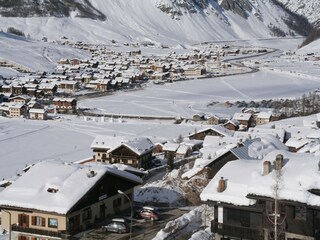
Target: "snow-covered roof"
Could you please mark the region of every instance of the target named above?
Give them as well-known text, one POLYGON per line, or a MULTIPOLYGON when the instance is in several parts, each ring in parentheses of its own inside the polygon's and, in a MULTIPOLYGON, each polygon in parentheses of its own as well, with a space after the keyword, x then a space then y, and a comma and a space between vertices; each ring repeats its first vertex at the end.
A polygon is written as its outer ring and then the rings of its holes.
POLYGON ((106 173, 110 173, 134 182, 138 184, 141 183, 141 179, 134 175, 111 167, 91 166, 76 164, 66 164, 55 161, 45 161, 36 164, 32 167, 9 187, 0 193, 0 205, 5 206, 18 207, 30 209, 34 209, 49 212, 55 212, 59 214, 66 214, 106 173), (93 177, 88 177, 87 173, 94 172, 93 177), (51 192, 52 189, 57 192, 51 192), (82 187, 78 187, 80 183, 82 187))
POLYGON ((203 191, 200 196, 203 201, 219 201, 239 205, 244 205, 248 206, 256 202, 246 197, 249 194, 268 197, 273 197, 273 192, 272 187, 275 183, 273 171, 267 175, 263 176, 263 162, 267 160, 273 162, 278 154, 282 154, 284 158, 284 163, 282 174, 282 186, 279 199, 295 201, 314 206, 320 206, 320 196, 311 193, 307 190, 316 189, 320 189, 320 185, 318 167, 319 158, 314 156, 311 154, 302 154, 292 153, 282 150, 275 150, 266 155, 263 160, 249 160, 243 159, 235 161, 229 162, 219 171, 203 191), (227 188, 222 192, 218 192, 217 189, 218 183, 221 178, 227 179, 227 188))
MULTIPOLYGON (((122 143, 121 145, 128 147, 130 149, 138 155, 142 155, 146 153, 147 152, 152 151, 154 147, 154 145, 150 139, 149 138, 141 137, 139 138, 134 138, 122 143)), ((110 153, 120 146, 118 146, 114 148, 109 150, 110 153)))
POLYGON ((179 154, 186 154, 188 150, 192 149, 190 148, 191 147, 183 144, 182 144, 181 144, 177 150, 176 153, 179 154))
POLYGON ((268 112, 260 112, 257 114, 257 118, 264 119, 270 119, 272 114, 270 111, 268 112))
POLYGON ((199 133, 205 132, 211 130, 223 136, 229 136, 229 137, 233 136, 234 132, 235 131, 232 131, 223 127, 224 126, 219 125, 215 125, 210 127, 209 127, 198 130, 196 133, 189 134, 189 137, 199 133))
POLYGON ((176 152, 179 147, 179 144, 177 143, 168 142, 164 144, 163 147, 163 151, 167 151, 176 152))
POLYGON ((108 150, 118 146, 123 142, 127 140, 123 137, 117 136, 97 135, 99 136, 96 136, 91 145, 91 148, 94 149, 103 149, 108 150))
POLYGON ((233 117, 233 119, 240 121, 242 120, 247 121, 252 117, 252 114, 250 113, 235 113, 233 117))
POLYGON ((308 143, 309 141, 307 139, 301 138, 290 138, 285 144, 286 146, 295 148, 297 149, 302 147, 308 143))
POLYGON ((33 108, 29 110, 29 113, 33 113, 44 114, 45 113, 45 109, 37 109, 33 108))
POLYGON ((60 98, 56 97, 52 100, 55 102, 71 102, 77 99, 73 98, 60 98))

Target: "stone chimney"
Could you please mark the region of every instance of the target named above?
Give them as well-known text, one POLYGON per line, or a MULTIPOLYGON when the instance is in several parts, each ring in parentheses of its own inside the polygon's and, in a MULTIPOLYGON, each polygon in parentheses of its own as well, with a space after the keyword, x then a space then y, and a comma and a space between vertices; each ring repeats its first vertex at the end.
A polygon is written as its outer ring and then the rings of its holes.
POLYGON ((219 181, 218 185, 217 192, 223 192, 226 188, 226 182, 222 176, 221 179, 219 181))
POLYGON ((271 171, 271 162, 269 161, 264 161, 263 164, 263 174, 264 176, 269 174, 271 171))
POLYGON ((282 154, 278 154, 276 157, 275 164, 275 170, 279 170, 277 171, 281 170, 282 166, 283 168, 283 156, 282 154))

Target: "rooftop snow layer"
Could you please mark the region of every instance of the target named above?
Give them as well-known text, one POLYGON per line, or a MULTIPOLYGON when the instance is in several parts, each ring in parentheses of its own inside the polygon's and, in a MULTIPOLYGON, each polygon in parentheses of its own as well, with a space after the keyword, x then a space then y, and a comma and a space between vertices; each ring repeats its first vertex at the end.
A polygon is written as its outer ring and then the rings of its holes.
POLYGON ((30 168, 30 170, 23 175, 9 187, 4 190, 0 193, 0 205, 17 207, 40 210, 48 212, 53 212, 61 214, 66 214, 97 182, 102 176, 108 172, 135 182, 141 183, 141 179, 129 173, 112 168, 105 167, 78 165, 74 164, 70 165, 54 161, 45 161, 37 164, 30 168), (89 178, 87 174, 91 171, 94 171, 94 176, 89 178), (81 188, 79 187, 79 183, 81 183, 81 188))

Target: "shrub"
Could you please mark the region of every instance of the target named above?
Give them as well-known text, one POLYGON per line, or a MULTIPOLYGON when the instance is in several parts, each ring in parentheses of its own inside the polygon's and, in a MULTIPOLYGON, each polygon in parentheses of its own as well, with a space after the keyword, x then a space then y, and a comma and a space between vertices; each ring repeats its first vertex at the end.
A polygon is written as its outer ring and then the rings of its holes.
POLYGON ((13 27, 10 27, 7 29, 7 33, 15 34, 16 35, 21 36, 25 36, 25 34, 20 30, 13 27))

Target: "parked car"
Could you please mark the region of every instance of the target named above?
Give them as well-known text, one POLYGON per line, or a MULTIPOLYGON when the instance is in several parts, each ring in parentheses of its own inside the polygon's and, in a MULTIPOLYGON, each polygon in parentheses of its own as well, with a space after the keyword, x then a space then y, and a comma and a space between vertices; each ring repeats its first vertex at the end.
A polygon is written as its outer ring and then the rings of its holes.
POLYGON ((150 207, 143 207, 139 212, 140 217, 144 219, 151 220, 157 220, 159 219, 159 215, 155 210, 154 208, 150 207))
POLYGON ((122 233, 126 233, 130 231, 129 227, 125 220, 120 218, 118 219, 112 219, 111 223, 110 223, 107 225, 102 227, 108 232, 115 232, 120 234, 122 233))

